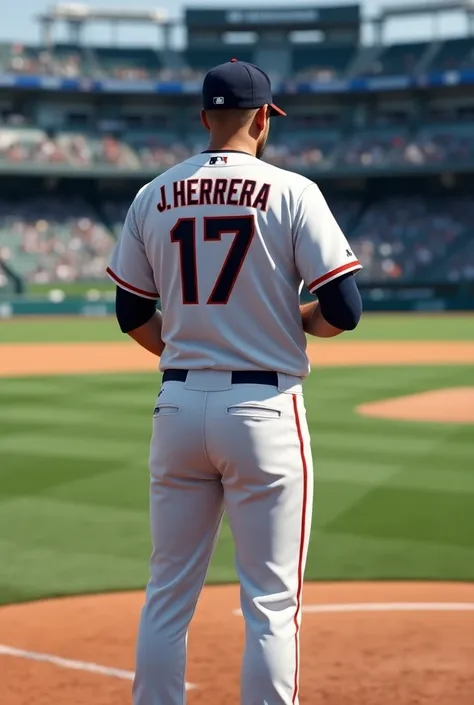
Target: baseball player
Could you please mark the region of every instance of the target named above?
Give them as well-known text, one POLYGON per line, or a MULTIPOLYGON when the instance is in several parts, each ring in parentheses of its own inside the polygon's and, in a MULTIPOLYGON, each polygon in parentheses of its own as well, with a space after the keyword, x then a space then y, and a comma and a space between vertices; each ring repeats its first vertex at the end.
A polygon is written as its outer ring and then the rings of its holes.
POLYGON ((120 327, 144 348, 161 357, 162 385, 155 407, 150 454, 150 506, 153 547, 148 587, 139 630, 133 695, 135 705, 184 705, 187 632, 205 577, 225 509, 235 543, 235 563, 241 587, 241 605, 247 628, 241 679, 241 705, 298 705, 299 645, 304 572, 311 524, 313 488, 311 451, 301 383, 309 372, 305 332, 325 339, 357 326, 361 313, 361 300, 353 275, 361 267, 316 185, 304 177, 261 162, 272 118, 286 114, 272 102, 270 80, 257 66, 234 60, 211 70, 204 79, 202 122, 210 134, 209 149, 171 168, 140 190, 130 208, 107 272, 117 285, 116 311, 120 327), (303 283, 319 300, 300 307, 299 295, 303 283))

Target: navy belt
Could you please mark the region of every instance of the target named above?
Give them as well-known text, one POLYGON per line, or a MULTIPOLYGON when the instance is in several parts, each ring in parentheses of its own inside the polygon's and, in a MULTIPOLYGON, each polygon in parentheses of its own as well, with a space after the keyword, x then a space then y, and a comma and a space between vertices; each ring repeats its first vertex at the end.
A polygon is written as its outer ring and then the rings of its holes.
MULTIPOLYGON (((231 374, 231 380, 232 384, 254 384, 261 385, 278 386, 278 375, 276 372, 268 371, 233 371, 231 374)), ((163 372, 162 382, 175 381, 185 382, 188 374, 188 370, 174 369, 168 369, 163 372)))

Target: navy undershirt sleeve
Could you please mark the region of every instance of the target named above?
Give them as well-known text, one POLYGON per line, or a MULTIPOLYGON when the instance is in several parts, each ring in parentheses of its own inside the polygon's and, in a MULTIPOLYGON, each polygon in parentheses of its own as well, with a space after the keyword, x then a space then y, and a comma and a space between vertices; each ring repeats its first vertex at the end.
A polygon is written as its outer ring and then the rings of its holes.
MULTIPOLYGON (((317 292, 322 314, 326 321, 335 327, 344 330, 354 330, 360 319, 362 311, 362 303, 359 291, 353 273, 348 273, 319 288, 317 292)), ((126 333, 139 327, 147 322, 153 315, 156 309, 156 302, 139 296, 116 286, 116 315, 121 331, 126 333)))
POLYGON ((325 320, 331 325, 342 330, 351 330, 355 329, 361 317, 362 311, 362 301, 353 272, 342 276, 322 286, 317 290, 317 294, 322 314, 325 320))
POLYGON ((156 310, 156 301, 139 296, 122 288, 117 286, 116 289, 116 302, 115 300, 116 315, 120 328, 123 333, 127 333, 139 327, 147 322, 154 314, 156 310))

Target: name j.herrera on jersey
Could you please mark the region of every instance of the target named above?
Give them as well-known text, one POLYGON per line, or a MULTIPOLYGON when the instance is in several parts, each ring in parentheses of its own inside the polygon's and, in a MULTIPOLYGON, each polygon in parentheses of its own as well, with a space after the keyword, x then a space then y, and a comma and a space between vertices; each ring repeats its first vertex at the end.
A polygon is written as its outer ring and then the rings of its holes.
POLYGON ((266 211, 270 194, 271 185, 267 183, 259 183, 255 180, 236 178, 193 178, 175 181, 171 185, 163 184, 160 188, 160 200, 156 206, 160 213, 175 208, 203 205, 221 205, 247 207, 266 211))

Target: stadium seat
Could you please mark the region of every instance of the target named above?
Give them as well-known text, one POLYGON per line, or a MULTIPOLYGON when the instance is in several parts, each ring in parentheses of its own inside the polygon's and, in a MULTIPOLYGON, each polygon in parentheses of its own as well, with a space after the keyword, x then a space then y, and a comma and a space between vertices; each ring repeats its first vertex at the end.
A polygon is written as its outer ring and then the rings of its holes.
POLYGON ((366 73, 372 74, 395 75, 411 74, 429 46, 427 42, 413 42, 409 43, 394 44, 386 48, 366 73))
POLYGON ((213 67, 229 61, 232 58, 236 58, 241 61, 253 62, 253 45, 245 45, 230 44, 224 48, 215 49, 211 48, 189 48, 185 50, 184 55, 187 65, 193 69, 198 69, 206 71, 213 67))
POLYGON ((157 77, 162 67, 162 63, 158 52, 147 48, 97 47, 92 50, 100 72, 103 76, 126 79, 144 79, 157 77))
POLYGON ((17 201, 0 201, 0 249, 12 270, 30 282, 40 283, 103 279, 105 269, 114 243, 114 239, 94 209, 82 198, 63 198, 42 196, 37 198, 17 201))
POLYGON ((351 46, 337 45, 323 46, 315 43, 309 44, 297 45, 293 50, 293 71, 297 74, 313 74, 314 76, 326 74, 328 78, 343 75, 347 68, 355 52, 355 48, 351 46))
POLYGON ((469 68, 474 68, 474 38, 463 38, 461 39, 452 39, 444 41, 439 52, 435 55, 433 60, 429 66, 429 71, 445 71, 454 69, 469 68))

